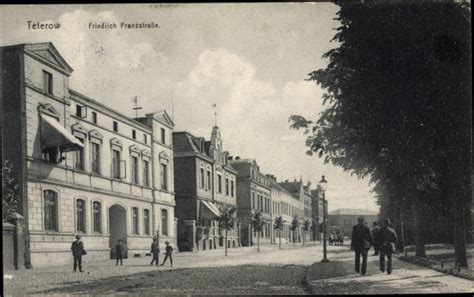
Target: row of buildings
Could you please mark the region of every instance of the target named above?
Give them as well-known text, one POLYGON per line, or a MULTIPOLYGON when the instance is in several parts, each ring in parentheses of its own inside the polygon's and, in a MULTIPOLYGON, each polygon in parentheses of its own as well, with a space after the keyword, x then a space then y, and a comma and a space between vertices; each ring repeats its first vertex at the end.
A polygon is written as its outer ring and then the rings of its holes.
POLYGON ((149 253, 151 238, 158 237, 160 242, 169 241, 183 251, 215 249, 226 245, 233 247, 254 245, 256 235, 250 224, 252 213, 261 209, 266 222, 261 235, 262 243, 276 243, 278 239, 299 241, 317 239, 324 209, 318 190, 300 180, 278 182, 275 176, 261 172, 256 160, 233 157, 224 150, 219 128, 213 126, 210 140, 184 132, 173 132, 174 123, 165 110, 149 113, 143 117, 131 118, 116 111, 110 107, 69 88, 69 79, 73 70, 51 43, 1 46, 2 83, 1 102, 2 164, 7 160, 13 164, 13 176, 17 182, 21 206, 18 212, 24 217, 24 262, 36 266, 65 263, 70 261, 70 245, 74 235, 81 234, 90 258, 114 257, 114 245, 121 238, 128 248, 128 254, 141 255, 149 253), (225 243, 215 218, 225 206, 235 207, 238 224, 225 243), (275 232, 273 222, 278 215, 286 221, 282 232, 275 232), (291 232, 291 222, 296 216, 301 224, 295 231, 291 232), (303 224, 308 219, 311 223, 311 231, 303 231, 303 224))

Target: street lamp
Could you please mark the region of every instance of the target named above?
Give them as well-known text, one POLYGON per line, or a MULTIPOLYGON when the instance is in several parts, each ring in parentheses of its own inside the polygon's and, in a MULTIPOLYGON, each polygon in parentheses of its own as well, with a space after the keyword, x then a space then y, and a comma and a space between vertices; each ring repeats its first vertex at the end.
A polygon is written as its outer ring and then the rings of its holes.
POLYGON ((326 235, 326 207, 325 192, 327 189, 327 181, 325 180, 325 176, 323 175, 321 180, 318 184, 319 188, 322 193, 323 203, 323 259, 320 261, 324 263, 329 261, 327 258, 327 254, 326 235))

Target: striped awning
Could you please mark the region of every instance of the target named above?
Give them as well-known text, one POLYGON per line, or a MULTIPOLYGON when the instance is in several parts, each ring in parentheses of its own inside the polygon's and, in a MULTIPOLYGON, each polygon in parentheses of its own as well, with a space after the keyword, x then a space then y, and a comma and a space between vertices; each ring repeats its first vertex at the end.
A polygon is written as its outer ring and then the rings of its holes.
POLYGON ((209 212, 215 216, 220 216, 220 212, 219 210, 213 203, 202 200, 201 201, 202 205, 204 205, 204 206, 209 212))
POLYGON ((66 129, 54 118, 50 116, 40 113, 41 119, 41 143, 42 149, 45 149, 55 147, 59 147, 61 151, 65 152, 79 150, 83 148, 82 142, 80 141, 66 129))

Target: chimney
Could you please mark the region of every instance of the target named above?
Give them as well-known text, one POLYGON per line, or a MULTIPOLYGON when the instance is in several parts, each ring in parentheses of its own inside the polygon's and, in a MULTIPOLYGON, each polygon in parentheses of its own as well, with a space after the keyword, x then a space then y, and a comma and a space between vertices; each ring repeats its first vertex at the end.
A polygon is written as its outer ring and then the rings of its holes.
POLYGON ((287 179, 286 178, 285 183, 288 183, 290 181, 287 179))
POLYGON ((233 156, 229 156, 226 158, 230 161, 234 160, 233 159, 233 156))
POLYGON ((294 179, 294 182, 297 182, 297 179, 294 179))
POLYGON ((240 160, 241 159, 240 156, 237 156, 236 155, 235 160, 240 160))

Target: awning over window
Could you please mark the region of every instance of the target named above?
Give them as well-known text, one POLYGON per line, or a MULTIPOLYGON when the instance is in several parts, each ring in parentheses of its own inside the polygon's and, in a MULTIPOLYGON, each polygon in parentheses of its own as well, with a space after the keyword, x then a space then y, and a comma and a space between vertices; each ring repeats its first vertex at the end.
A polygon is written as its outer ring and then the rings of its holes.
POLYGON ((55 147, 59 147, 61 151, 66 152, 71 151, 75 151, 83 148, 83 144, 60 124, 56 119, 47 115, 40 113, 41 117, 41 141, 42 149, 45 149, 55 147))
POLYGON ((212 203, 205 201, 201 200, 201 204, 205 206, 200 208, 202 209, 202 214, 203 215, 209 219, 214 219, 215 217, 220 215, 220 212, 218 208, 212 203))

